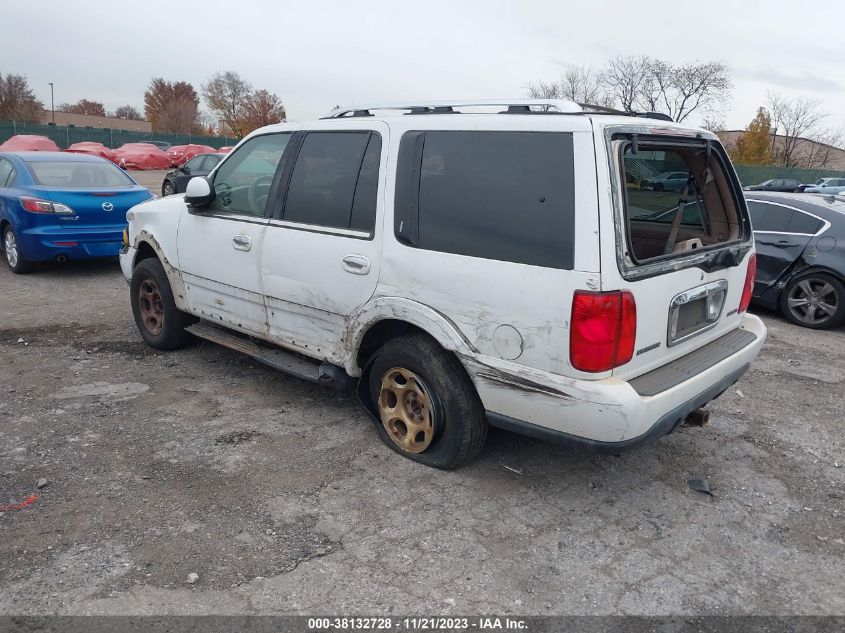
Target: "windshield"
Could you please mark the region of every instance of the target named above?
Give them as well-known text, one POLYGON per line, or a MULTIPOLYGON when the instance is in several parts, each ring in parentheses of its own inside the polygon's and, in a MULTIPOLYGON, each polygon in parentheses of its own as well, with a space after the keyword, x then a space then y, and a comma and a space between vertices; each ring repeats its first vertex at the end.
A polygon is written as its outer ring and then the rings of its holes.
POLYGON ((121 170, 110 163, 67 161, 39 161, 28 163, 29 170, 36 182, 40 185, 79 189, 102 187, 129 187, 134 186, 134 182, 121 170))

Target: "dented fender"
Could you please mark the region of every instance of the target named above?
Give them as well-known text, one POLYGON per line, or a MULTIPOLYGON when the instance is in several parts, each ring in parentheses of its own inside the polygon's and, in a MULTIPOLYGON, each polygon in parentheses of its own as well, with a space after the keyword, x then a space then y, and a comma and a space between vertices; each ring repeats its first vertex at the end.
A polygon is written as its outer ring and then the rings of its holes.
POLYGON ((161 263, 168 278, 176 305, 179 310, 187 311, 187 305, 185 289, 181 271, 173 265, 165 253, 158 241, 152 234, 145 230, 141 230, 136 236, 131 246, 131 251, 126 254, 131 256, 131 270, 135 267, 137 255, 141 247, 146 244, 153 249, 161 263))
POLYGON ((413 300, 397 297, 379 297, 367 303, 350 318, 347 332, 342 341, 343 352, 346 358, 344 367, 351 376, 361 375, 361 369, 357 364, 358 351, 366 333, 378 323, 387 320, 396 320, 403 321, 420 328, 433 337, 443 348, 456 353, 460 356, 474 356, 479 352, 461 332, 455 323, 445 315, 431 307, 413 300))

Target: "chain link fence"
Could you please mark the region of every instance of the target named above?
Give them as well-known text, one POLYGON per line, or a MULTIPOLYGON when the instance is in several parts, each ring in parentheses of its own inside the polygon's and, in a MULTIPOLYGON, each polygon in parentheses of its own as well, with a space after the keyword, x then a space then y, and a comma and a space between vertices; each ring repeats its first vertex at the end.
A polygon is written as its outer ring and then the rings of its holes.
POLYGON ((22 134, 46 136, 54 141, 60 148, 65 149, 74 143, 87 141, 98 142, 109 148, 115 149, 128 142, 162 141, 175 145, 182 145, 192 143, 207 145, 216 149, 225 146, 235 145, 237 141, 235 137, 161 133, 155 132, 150 133, 101 128, 36 124, 10 121, 0 121, 0 144, 15 135, 22 134))

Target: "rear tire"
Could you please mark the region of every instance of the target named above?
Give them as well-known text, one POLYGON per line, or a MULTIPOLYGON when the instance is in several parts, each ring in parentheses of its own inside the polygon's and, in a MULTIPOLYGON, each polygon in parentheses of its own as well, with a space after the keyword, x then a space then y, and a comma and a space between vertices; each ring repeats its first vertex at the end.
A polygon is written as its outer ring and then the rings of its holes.
POLYGON ((381 441, 400 454, 425 465, 441 469, 454 469, 469 463, 479 455, 485 441, 488 426, 484 408, 472 383, 464 368, 455 356, 441 348, 432 338, 423 334, 413 334, 388 341, 378 352, 369 371, 369 393, 378 418, 376 424, 381 441))
POLYGON ((33 265, 25 258, 16 234, 11 225, 7 225, 2 233, 2 239, 3 249, 6 261, 11 271, 16 274, 24 274, 29 272, 33 269, 33 265))
POLYGON ((780 308, 785 317, 797 325, 813 329, 826 329, 838 326, 845 320, 845 285, 838 279, 830 274, 819 272, 810 272, 796 277, 787 284, 780 296, 780 308))
POLYGON ((195 322, 196 318, 179 310, 176 306, 167 276, 160 261, 154 257, 142 261, 134 268, 130 284, 131 304, 134 318, 140 334, 149 345, 159 350, 173 350, 184 346, 192 341, 192 336, 184 329, 195 322))

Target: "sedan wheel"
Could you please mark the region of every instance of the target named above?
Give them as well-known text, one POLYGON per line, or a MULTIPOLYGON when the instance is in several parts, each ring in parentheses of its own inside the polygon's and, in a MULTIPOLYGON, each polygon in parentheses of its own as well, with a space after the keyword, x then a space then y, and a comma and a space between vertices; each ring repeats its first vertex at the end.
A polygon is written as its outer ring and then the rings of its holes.
POLYGON ((32 264, 27 260, 22 252, 15 233, 11 226, 7 226, 3 235, 3 248, 6 260, 9 267, 13 273, 20 274, 28 272, 32 269, 32 264))
POLYGON ((821 273, 803 277, 790 282, 785 290, 782 300, 782 306, 787 317, 797 324, 816 329, 822 329, 833 327, 841 322, 845 316, 845 306, 842 301, 845 297, 845 288, 836 278, 821 273))
POLYGON ((173 195, 175 192, 175 188, 172 182, 168 180, 163 185, 162 191, 162 195, 165 196, 173 195))
POLYGON ((14 269, 17 265, 19 258, 18 248, 15 235, 12 230, 8 230, 5 235, 4 248, 7 261, 10 267, 14 269))

